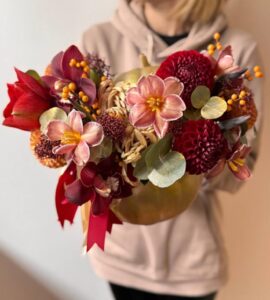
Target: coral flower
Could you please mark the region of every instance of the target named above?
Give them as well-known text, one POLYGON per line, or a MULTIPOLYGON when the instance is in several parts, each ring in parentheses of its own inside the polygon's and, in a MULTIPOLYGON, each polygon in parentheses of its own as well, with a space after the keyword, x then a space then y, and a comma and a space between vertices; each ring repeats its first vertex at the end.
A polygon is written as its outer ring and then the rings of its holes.
POLYGON ((130 108, 130 113, 129 117, 131 124, 142 129, 152 125, 157 135, 161 138, 166 134, 168 127, 169 121, 177 120, 183 116, 183 111, 187 108, 180 96, 184 88, 183 84, 175 77, 169 77, 164 80, 155 75, 150 75, 146 77, 144 75, 139 81, 136 87, 129 90, 127 94, 127 103, 130 108))
POLYGON ((214 70, 215 75, 219 76, 230 73, 236 72, 241 70, 241 68, 237 65, 235 65, 231 46, 228 46, 220 52, 218 57, 216 60, 213 56, 209 55, 207 51, 203 51, 203 54, 207 57, 208 57, 212 64, 212 66, 214 70))
POLYGON ((55 147, 53 150, 55 154, 66 154, 68 158, 72 158, 77 165, 81 166, 87 163, 90 157, 90 151, 89 146, 92 147, 99 145, 102 142, 104 135, 102 126, 96 122, 88 122, 83 127, 82 115, 79 111, 72 110, 68 116, 67 122, 60 120, 54 120, 49 123, 47 129, 47 134, 48 138, 52 141, 61 141, 60 146, 55 147))
POLYGON ((229 169, 233 174, 238 179, 243 181, 251 177, 251 172, 249 168, 246 163, 246 158, 249 154, 251 150, 251 147, 244 144, 240 144, 238 141, 234 146, 232 150, 229 154, 226 160, 225 158, 224 158, 220 160, 217 164, 207 175, 208 179, 214 177, 218 175, 224 170, 226 163, 227 163, 229 169))

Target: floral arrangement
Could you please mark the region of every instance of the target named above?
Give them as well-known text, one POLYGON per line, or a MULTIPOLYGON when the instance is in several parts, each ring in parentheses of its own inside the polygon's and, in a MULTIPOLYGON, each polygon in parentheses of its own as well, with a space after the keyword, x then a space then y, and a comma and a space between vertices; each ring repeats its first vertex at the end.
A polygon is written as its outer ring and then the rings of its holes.
POLYGON ((158 66, 150 66, 143 55, 144 67, 113 77, 110 73, 110 68, 96 55, 90 54, 84 57, 77 47, 72 46, 54 57, 43 76, 32 70, 25 72, 16 69, 18 80, 13 84, 8 84, 9 103, 4 111, 4 125, 30 131, 30 144, 34 155, 43 165, 52 168, 64 167, 56 188, 56 206, 59 220, 63 227, 65 220, 72 222, 79 205, 83 208, 83 220, 87 251, 96 243, 103 250, 106 232, 111 232, 112 224, 121 224, 123 220, 132 222, 134 216, 140 214, 142 224, 157 222, 179 213, 186 209, 195 196, 200 184, 197 178, 210 178, 218 175, 227 167, 240 181, 250 177, 250 171, 245 161, 251 149, 247 142, 246 133, 254 127, 257 116, 257 112, 252 91, 247 87, 246 82, 253 79, 252 71, 257 79, 264 76, 258 65, 251 71, 236 65, 233 58, 231 46, 223 47, 220 42, 220 36, 217 32, 214 37, 215 43, 208 46, 207 51, 179 51, 170 56, 158 66), (159 211, 170 205, 169 198, 172 194, 172 206, 173 214, 159 211), (185 191, 186 186, 191 192, 181 197, 177 194, 180 190, 185 191), (158 218, 151 219, 149 214, 158 212, 158 218), (196 178, 196 183, 186 178, 196 178), (148 191, 148 196, 144 197, 144 191, 148 191))

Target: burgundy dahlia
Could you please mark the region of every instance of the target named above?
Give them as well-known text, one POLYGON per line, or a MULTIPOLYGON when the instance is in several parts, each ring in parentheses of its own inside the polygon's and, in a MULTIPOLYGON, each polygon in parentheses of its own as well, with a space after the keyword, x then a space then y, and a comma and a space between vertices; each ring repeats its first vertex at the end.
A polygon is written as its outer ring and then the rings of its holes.
POLYGON ((123 138, 125 134, 126 125, 122 118, 112 116, 108 113, 103 113, 98 119, 98 124, 99 122, 102 126, 104 131, 105 136, 106 136, 116 141, 120 142, 123 138))
POLYGON ((161 65, 157 71, 157 75, 164 79, 171 76, 177 77, 184 85, 184 90, 181 96, 188 108, 192 108, 191 99, 191 95, 194 90, 197 86, 202 85, 212 88, 214 80, 214 72, 210 60, 199 52, 192 50, 187 51, 180 51, 173 54, 168 57, 161 65))
POLYGON ((218 125, 214 121, 210 120, 190 120, 182 124, 182 128, 178 135, 175 136, 173 144, 173 149, 183 154, 186 160, 187 164, 187 172, 191 174, 200 174, 204 173, 213 168, 222 157, 226 156, 228 147, 227 142, 220 129, 218 125))

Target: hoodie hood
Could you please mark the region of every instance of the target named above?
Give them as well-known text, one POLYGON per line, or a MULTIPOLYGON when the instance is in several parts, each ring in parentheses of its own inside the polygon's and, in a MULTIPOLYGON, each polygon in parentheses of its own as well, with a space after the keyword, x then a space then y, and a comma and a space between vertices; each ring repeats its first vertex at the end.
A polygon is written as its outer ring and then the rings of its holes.
POLYGON ((227 26, 227 21, 224 14, 219 14, 212 22, 207 24, 195 23, 192 27, 187 37, 178 41, 174 45, 169 46, 152 30, 148 26, 144 14, 142 6, 141 6, 134 2, 129 3, 129 0, 119 0, 119 6, 113 17, 112 22, 118 31, 138 47, 141 53, 144 53, 152 63, 160 60, 177 51, 195 49, 200 50, 211 40, 215 32, 223 32, 227 26))

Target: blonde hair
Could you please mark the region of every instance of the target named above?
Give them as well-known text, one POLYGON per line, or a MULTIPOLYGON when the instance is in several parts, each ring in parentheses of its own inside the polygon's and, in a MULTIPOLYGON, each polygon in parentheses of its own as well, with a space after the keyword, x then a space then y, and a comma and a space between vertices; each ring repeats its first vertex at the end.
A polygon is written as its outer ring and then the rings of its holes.
MULTIPOLYGON (((211 22, 215 17, 222 9, 223 5, 227 0, 178 0, 174 6, 170 15, 173 19, 181 19, 184 24, 190 25, 196 22, 205 23, 211 22)), ((144 4, 150 0, 137 0, 140 4, 144 4)))

